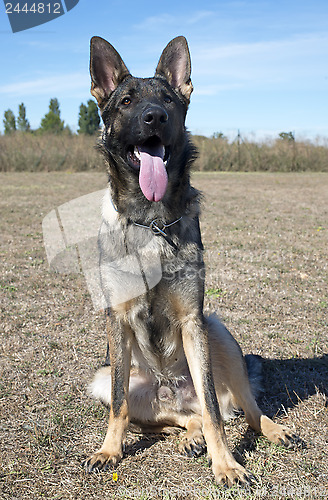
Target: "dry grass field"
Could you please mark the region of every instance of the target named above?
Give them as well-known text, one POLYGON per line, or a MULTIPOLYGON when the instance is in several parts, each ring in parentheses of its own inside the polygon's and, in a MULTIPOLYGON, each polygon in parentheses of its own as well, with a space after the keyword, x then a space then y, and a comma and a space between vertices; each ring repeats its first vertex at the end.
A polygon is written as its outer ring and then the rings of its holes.
POLYGON ((237 460, 256 475, 257 482, 252 489, 226 489, 216 486, 205 456, 193 460, 181 455, 176 450, 181 433, 164 436, 128 434, 125 457, 114 472, 85 474, 80 463, 101 444, 106 428, 107 410, 87 396, 86 387, 93 373, 104 361, 106 345, 103 315, 93 309, 82 275, 64 275, 50 272, 44 250, 41 224, 44 216, 55 207, 76 197, 105 187, 106 177, 100 173, 16 173, 0 174, 1 212, 1 329, 0 428, 1 444, 0 499, 47 499, 216 499, 326 498, 328 486, 327 448, 328 444, 328 284, 327 280, 328 220, 328 174, 312 173, 273 174, 269 173, 203 173, 194 175, 194 185, 204 192, 202 227, 207 267, 206 309, 218 313, 242 346, 244 353, 254 353, 263 356, 264 391, 260 399, 261 407, 277 421, 286 424, 299 434, 305 444, 293 451, 271 444, 248 428, 241 414, 225 425, 229 443, 237 460))

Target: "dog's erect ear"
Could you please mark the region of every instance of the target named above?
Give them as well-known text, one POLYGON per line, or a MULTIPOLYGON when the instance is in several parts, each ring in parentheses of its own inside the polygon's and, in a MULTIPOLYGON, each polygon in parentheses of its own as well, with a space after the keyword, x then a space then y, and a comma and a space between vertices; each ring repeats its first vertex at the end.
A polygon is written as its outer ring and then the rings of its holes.
POLYGON ((156 69, 155 76, 164 76, 172 87, 182 94, 189 103, 190 98, 193 88, 190 77, 191 71, 191 63, 188 45, 185 37, 181 36, 173 39, 164 49, 156 69))
POLYGON ((90 48, 90 72, 92 84, 91 85, 91 93, 97 100, 99 107, 101 107, 104 102, 124 78, 129 75, 129 72, 123 61, 118 53, 110 43, 103 39, 95 36, 91 39, 90 48))

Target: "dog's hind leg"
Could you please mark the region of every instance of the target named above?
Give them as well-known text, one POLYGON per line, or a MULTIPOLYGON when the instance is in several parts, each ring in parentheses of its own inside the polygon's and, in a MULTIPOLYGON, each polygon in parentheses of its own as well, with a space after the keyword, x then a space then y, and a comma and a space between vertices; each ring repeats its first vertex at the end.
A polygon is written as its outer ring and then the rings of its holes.
POLYGON ((268 416, 264 415, 260 408, 258 406, 252 392, 247 376, 241 381, 235 387, 231 387, 231 391, 238 406, 244 411, 247 422, 255 431, 260 432, 273 443, 283 445, 288 448, 292 448, 299 439, 288 427, 273 422, 268 416))
POLYGON ((197 457, 201 455, 205 450, 206 446, 202 430, 202 417, 199 415, 183 416, 181 415, 177 420, 177 424, 182 427, 186 428, 186 431, 181 440, 178 447, 180 452, 185 454, 190 457, 197 457))
MULTIPOLYGON (((228 389, 231 395, 232 406, 236 408, 240 408, 244 411, 246 420, 251 427, 258 432, 260 432, 271 441, 277 444, 282 444, 289 448, 298 440, 297 436, 285 426, 275 423, 261 411, 257 404, 252 390, 246 365, 239 346, 225 327, 213 316, 207 319, 212 359, 213 372, 216 389, 219 397, 222 385, 228 389)), ((252 365, 252 358, 249 364, 252 365)))
POLYGON ((237 403, 245 413, 245 417, 249 425, 255 430, 262 433, 266 437, 273 443, 283 445, 288 448, 292 448, 299 440, 298 436, 291 431, 288 427, 273 422, 269 417, 264 414, 258 406, 250 387, 248 380, 244 378, 243 382, 236 387, 231 388, 231 390, 237 403))

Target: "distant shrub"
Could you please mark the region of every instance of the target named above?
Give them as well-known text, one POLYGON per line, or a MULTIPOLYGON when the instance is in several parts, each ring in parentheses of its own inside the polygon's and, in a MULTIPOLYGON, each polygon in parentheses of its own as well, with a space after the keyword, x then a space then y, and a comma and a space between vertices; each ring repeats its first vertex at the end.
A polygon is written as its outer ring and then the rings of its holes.
POLYGON ((104 170, 104 166, 101 158, 95 148, 96 140, 95 136, 83 135, 56 134, 22 133, 16 132, 12 134, 4 136, 0 136, 0 171, 79 171, 104 170))
MULTIPOLYGON (((328 145, 322 145, 305 141, 290 140, 279 137, 275 141, 260 143, 239 139, 230 143, 221 133, 210 138, 196 135, 191 138, 200 152, 194 166, 194 170, 205 171, 259 171, 282 172, 305 171, 321 171, 328 172, 328 145)), ((0 135, 0 171, 54 171, 58 170, 75 171, 104 170, 105 168, 101 155, 96 151, 96 136, 85 134, 70 134, 65 132, 60 134, 40 133, 14 131, 6 135, 0 135)))
POLYGON ((229 143, 226 138, 221 136, 209 138, 202 136, 194 136, 193 139, 195 144, 199 151, 199 157, 196 162, 195 166, 195 170, 206 171, 264 171, 279 172, 306 171, 323 171, 328 172, 328 149, 327 145, 320 145, 305 141, 296 141, 290 134, 286 133, 283 137, 279 136, 277 140, 269 142, 259 143, 246 140, 236 140, 229 143))

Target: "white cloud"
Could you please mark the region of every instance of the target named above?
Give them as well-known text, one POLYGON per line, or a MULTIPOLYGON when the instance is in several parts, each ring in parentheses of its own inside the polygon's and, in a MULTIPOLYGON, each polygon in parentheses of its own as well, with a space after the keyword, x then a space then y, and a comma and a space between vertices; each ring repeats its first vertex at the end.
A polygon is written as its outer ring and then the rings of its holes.
POLYGON ((216 14, 212 11, 197 11, 199 12, 195 12, 193 15, 186 19, 186 23, 189 24, 194 24, 199 23, 199 22, 209 18, 210 17, 214 16, 216 14))
POLYGON ((316 86, 325 85, 325 77, 328 73, 328 69, 324 62, 328 57, 328 34, 306 34, 302 36, 294 36, 288 39, 244 43, 222 44, 201 44, 191 46, 194 78, 199 80, 198 85, 205 81, 211 81, 215 80, 222 85, 217 86, 219 92, 225 83, 229 89, 238 87, 238 83, 244 86, 251 85, 257 87, 270 84, 276 86, 293 83, 296 87, 301 85, 316 86))
POLYGON ((8 84, 0 86, 0 94, 11 95, 31 96, 32 95, 49 95, 53 93, 64 95, 67 93, 71 94, 73 90, 75 92, 82 89, 84 90, 89 88, 89 78, 87 72, 77 72, 75 73, 57 75, 50 75, 46 77, 27 81, 18 81, 8 84))
POLYGON ((163 27, 170 26, 170 27, 176 23, 176 17, 172 15, 168 14, 160 14, 162 15, 148 17, 138 24, 133 26, 133 28, 142 31, 149 32, 150 30, 154 30, 158 31, 159 29, 163 27))
POLYGON ((310 34, 297 35, 287 39, 241 43, 237 43, 222 45, 217 45, 195 46, 193 50, 193 55, 203 59, 215 59, 215 60, 235 57, 259 55, 275 56, 282 58, 292 56, 300 56, 305 57, 311 54, 319 55, 328 53, 327 45, 328 43, 328 35, 325 33, 310 34))
POLYGON ((141 30, 147 32, 154 29, 157 33, 162 27, 171 30, 176 26, 180 27, 186 25, 191 25, 199 23, 215 15, 215 12, 204 10, 202 11, 196 11, 182 17, 178 15, 174 15, 166 13, 163 13, 156 16, 152 16, 148 17, 138 24, 133 26, 134 29, 141 30))

